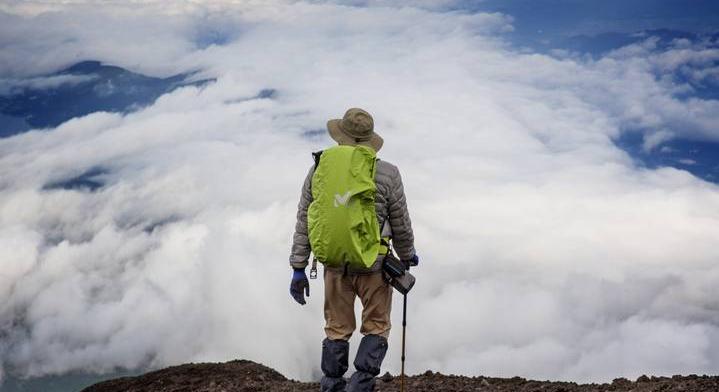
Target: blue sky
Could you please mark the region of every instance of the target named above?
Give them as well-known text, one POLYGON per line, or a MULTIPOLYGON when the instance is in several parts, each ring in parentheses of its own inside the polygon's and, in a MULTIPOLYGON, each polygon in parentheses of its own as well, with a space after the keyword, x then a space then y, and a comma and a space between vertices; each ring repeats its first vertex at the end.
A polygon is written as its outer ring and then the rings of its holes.
POLYGON ((715 32, 719 23, 719 4, 710 0, 683 1, 679 0, 619 0, 597 1, 569 0, 488 0, 475 2, 471 1, 458 3, 457 9, 476 10, 507 13, 514 18, 516 31, 519 35, 545 34, 551 36, 566 36, 582 34, 593 35, 608 32, 634 32, 638 30, 667 29, 696 32, 715 32))

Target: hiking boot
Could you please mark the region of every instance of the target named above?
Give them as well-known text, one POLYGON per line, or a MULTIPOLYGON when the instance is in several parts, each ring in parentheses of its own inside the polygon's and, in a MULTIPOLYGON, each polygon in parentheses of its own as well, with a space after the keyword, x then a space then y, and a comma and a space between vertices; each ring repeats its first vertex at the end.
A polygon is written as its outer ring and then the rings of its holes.
POLYGON ((356 371, 351 377, 347 388, 347 392, 368 392, 373 391, 375 383, 375 377, 379 374, 381 365, 386 353, 388 345, 387 339, 379 335, 367 335, 362 338, 354 363, 356 371))
POLYGON ((325 338, 322 343, 322 353, 321 368, 324 375, 320 382, 320 387, 322 392, 345 392, 346 380, 342 377, 348 369, 349 342, 344 340, 332 340, 325 338))

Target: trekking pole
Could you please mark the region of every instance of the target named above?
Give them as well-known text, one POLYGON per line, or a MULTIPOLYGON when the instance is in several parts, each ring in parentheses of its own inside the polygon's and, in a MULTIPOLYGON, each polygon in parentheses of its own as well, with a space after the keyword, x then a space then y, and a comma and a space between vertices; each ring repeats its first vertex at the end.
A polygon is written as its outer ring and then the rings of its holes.
POLYGON ((405 392, 405 344, 406 326, 407 304, 407 294, 403 294, 403 310, 402 333, 402 344, 401 367, 401 386, 400 391, 405 392))

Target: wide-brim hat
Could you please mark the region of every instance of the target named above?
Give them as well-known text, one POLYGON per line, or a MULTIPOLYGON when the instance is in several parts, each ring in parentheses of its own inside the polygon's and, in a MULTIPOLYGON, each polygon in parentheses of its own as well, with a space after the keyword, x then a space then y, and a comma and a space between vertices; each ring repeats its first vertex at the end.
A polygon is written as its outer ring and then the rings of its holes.
POLYGON ((374 132, 374 125, 372 116, 363 109, 355 108, 349 108, 342 119, 332 119, 327 122, 328 131, 331 137, 340 145, 364 145, 373 148, 376 152, 380 150, 383 144, 383 138, 374 132))

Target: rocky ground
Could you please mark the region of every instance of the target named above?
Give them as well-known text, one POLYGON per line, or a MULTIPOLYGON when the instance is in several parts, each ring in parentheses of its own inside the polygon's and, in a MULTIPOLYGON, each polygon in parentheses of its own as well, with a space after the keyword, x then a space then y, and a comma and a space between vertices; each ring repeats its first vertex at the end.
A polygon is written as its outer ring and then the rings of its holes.
MULTIPOLYGON (((290 380, 274 370, 260 364, 243 360, 238 360, 224 363, 211 363, 187 364, 159 370, 135 377, 126 377, 102 382, 86 388, 81 392, 191 392, 238 392, 261 391, 286 392, 286 391, 315 392, 319 390, 319 383, 306 383, 290 380)), ((423 374, 406 378, 406 391, 417 392, 471 391, 564 392, 593 392, 616 391, 650 392, 669 391, 695 392, 700 391, 719 392, 719 376, 693 376, 651 377, 643 376, 634 381, 620 378, 606 384, 580 384, 564 382, 536 381, 518 377, 510 378, 474 377, 447 375, 428 371, 423 374)), ((400 378, 386 374, 377 381, 376 391, 400 391, 400 378)))

